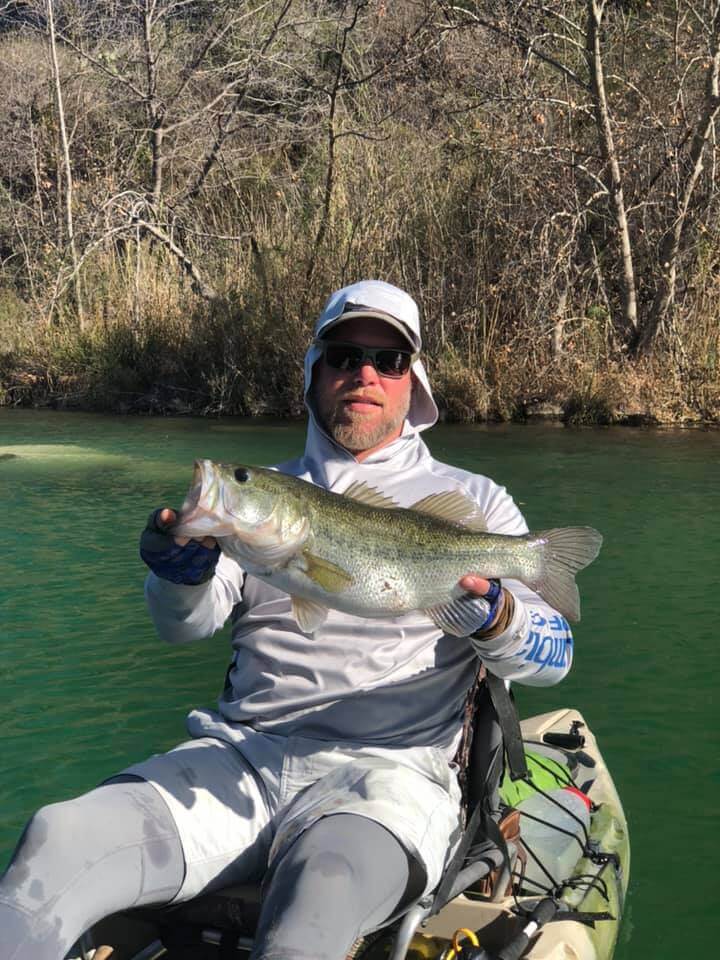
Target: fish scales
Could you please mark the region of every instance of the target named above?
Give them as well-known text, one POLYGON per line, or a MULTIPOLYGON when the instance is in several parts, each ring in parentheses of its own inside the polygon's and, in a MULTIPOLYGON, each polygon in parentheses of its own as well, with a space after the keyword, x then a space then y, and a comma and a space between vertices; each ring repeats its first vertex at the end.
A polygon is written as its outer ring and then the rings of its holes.
POLYGON ((603 538, 590 527, 561 528, 518 536, 493 534, 470 528, 477 524, 477 505, 455 491, 424 498, 410 509, 402 509, 380 492, 361 484, 352 484, 346 497, 267 468, 215 464, 197 460, 192 485, 174 529, 178 535, 216 537, 222 549, 252 574, 291 594, 294 613, 302 629, 311 632, 324 621, 330 607, 365 618, 395 616, 421 610, 449 633, 463 629, 459 578, 470 572, 489 578, 521 580, 570 619, 579 619, 579 598, 573 575, 596 557, 603 538))
POLYGON ((395 508, 381 510, 345 499, 333 497, 318 488, 308 496, 308 512, 312 519, 313 540, 309 547, 350 572, 354 582, 347 590, 347 598, 369 597, 378 610, 391 614, 429 607, 446 600, 461 577, 472 570, 489 577, 531 580, 537 572, 537 558, 531 537, 505 537, 474 532, 407 509, 395 508), (311 495, 315 492, 326 495, 317 500, 311 495), (362 551, 357 549, 360 534, 362 538, 362 551))

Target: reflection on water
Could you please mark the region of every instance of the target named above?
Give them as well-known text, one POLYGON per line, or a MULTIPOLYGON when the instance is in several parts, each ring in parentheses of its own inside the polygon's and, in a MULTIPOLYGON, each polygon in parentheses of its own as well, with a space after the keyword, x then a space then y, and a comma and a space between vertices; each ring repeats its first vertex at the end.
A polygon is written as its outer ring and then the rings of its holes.
MULTIPOLYGON (((601 557, 578 577, 584 620, 577 626, 574 670, 559 689, 517 690, 521 711, 527 714, 564 705, 580 708, 598 735, 629 814, 633 852, 630 913, 616 956, 620 960, 693 955, 720 933, 720 922, 701 892, 694 852, 705 848, 717 825, 720 805, 709 778, 720 754, 715 698, 717 561, 720 550, 720 525, 717 519, 720 434, 695 431, 571 430, 555 427, 444 427, 427 435, 435 456, 498 479, 520 502, 532 529, 588 523, 605 535, 601 557), (657 916, 672 916, 672 923, 660 929, 657 916)), ((183 718, 190 706, 213 703, 221 685, 229 653, 225 634, 183 649, 163 647, 152 632, 142 598, 143 567, 137 555, 137 539, 151 509, 180 503, 189 487, 195 457, 266 465, 299 453, 304 443, 303 424, 123 418, 0 410, 0 632, 3 654, 0 670, 0 719, 4 736, 0 783, 0 865, 6 860, 23 822, 37 806, 86 789, 133 761, 184 738, 183 718)))

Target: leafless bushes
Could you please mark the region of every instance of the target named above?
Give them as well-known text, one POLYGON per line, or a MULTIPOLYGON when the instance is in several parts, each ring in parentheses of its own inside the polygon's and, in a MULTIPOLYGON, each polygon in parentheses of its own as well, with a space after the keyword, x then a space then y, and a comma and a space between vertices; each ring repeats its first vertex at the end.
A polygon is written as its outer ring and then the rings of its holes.
POLYGON ((431 365, 450 417, 515 416, 534 400, 551 400, 579 419, 656 414, 662 420, 717 416, 720 270, 715 125, 720 102, 720 12, 712 0, 642 3, 407 0, 216 0, 111 0, 90 4, 35 0, 0 9, 0 79, 6 92, 0 122, 4 166, 0 187, 0 348, 5 402, 64 397, 101 406, 158 409, 168 405, 217 412, 297 412, 301 354, 312 317, 329 289, 362 276, 386 277, 414 292, 424 310, 431 365), (50 372, 36 389, 13 389, 13 380, 44 367, 50 372))

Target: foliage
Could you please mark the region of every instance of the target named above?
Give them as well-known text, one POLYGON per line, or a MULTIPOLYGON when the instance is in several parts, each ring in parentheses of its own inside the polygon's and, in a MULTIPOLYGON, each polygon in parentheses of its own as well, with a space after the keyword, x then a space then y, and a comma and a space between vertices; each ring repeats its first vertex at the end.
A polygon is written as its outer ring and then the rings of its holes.
POLYGON ((713 81, 720 66, 720 15, 713 1, 607 4, 601 0, 448 3, 443 0, 223 0, 177 4, 171 0, 107 0, 94 4, 54 0, 58 78, 47 54, 47 1, 4 7, 0 13, 0 139, 4 160, 0 188, 0 402, 58 404, 123 410, 298 414, 303 352, 312 320, 330 289, 363 276, 383 277, 413 292, 424 314, 430 370, 448 418, 511 418, 536 399, 558 404, 570 421, 714 419, 718 416, 720 251, 713 81), (73 192, 69 207, 54 79, 60 80, 73 192), (593 15, 597 20, 598 54, 589 53, 593 15))

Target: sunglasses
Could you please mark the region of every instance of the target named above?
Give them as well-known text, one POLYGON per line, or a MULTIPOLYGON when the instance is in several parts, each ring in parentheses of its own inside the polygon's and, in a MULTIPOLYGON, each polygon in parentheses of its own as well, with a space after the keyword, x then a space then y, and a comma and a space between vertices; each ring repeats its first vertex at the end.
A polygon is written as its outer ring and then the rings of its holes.
POLYGON ((399 379, 407 373, 418 354, 401 349, 382 347, 375 348, 362 346, 357 344, 317 339, 313 345, 320 349, 327 365, 332 368, 344 372, 356 372, 366 363, 370 362, 381 376, 389 378, 399 379))

